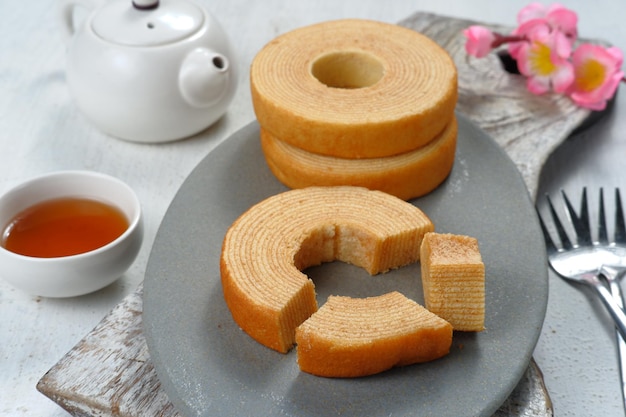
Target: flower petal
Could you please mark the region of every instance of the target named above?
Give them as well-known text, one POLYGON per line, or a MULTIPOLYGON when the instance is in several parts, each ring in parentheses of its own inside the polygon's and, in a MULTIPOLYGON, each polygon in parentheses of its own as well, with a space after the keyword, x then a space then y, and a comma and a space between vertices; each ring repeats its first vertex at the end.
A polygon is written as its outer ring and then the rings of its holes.
POLYGON ((621 67, 623 63, 623 54, 621 50, 619 48, 615 47, 610 47, 606 49, 605 48, 605 52, 611 56, 614 60, 615 64, 617 67, 621 67))
POLYGON ((568 62, 564 62, 558 69, 551 77, 552 86, 554 91, 558 93, 565 93, 570 87, 574 81, 575 78, 573 66, 568 62))
POLYGON ((562 32, 557 31, 553 33, 552 43, 553 45, 553 50, 559 58, 565 59, 569 58, 572 52, 572 45, 570 41, 562 32))
POLYGON ((522 24, 533 19, 541 18, 545 18, 547 10, 543 4, 535 2, 524 7, 518 12, 517 19, 518 24, 522 24))
POLYGON ((527 89, 532 93, 536 95, 541 95, 549 92, 550 88, 550 83, 548 77, 528 77, 527 80, 527 89))
POLYGON ((573 43, 577 37, 577 29, 578 17, 575 12, 560 5, 556 4, 548 8, 546 18, 550 25, 555 29, 561 32, 573 43))
POLYGON ((465 29, 463 32, 466 38, 465 48, 468 55, 474 56, 480 58, 485 56, 492 50, 492 44, 495 39, 495 35, 488 29, 482 26, 474 25, 465 29))

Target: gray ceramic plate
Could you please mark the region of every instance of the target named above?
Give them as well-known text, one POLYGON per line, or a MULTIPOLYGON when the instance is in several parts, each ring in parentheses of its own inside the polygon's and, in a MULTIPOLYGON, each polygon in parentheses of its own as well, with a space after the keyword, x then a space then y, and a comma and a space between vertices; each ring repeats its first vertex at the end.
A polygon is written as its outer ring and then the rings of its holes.
MULTIPOLYGON (((296 362, 296 352, 281 354, 259 345, 236 326, 223 300, 219 272, 219 259, 222 240, 227 228, 243 211, 264 198, 286 190, 273 176, 265 164, 258 138, 258 125, 253 123, 236 133, 207 156, 188 177, 168 209, 156 238, 149 261, 144 282, 144 326, 150 355, 162 385, 174 405, 185 416, 491 416, 506 399, 526 370, 543 323, 547 301, 547 273, 545 249, 535 212, 521 177, 512 162, 492 140, 460 115, 456 161, 450 177, 433 193, 414 201, 435 223, 437 231, 470 235, 478 239, 486 270, 486 331, 478 334, 455 333, 451 353, 438 361, 395 369, 375 376, 355 379, 326 379, 299 372, 296 362)), ((422 303, 419 264, 372 277, 357 267, 337 262, 307 270, 316 285, 320 304, 331 294, 358 296, 376 295, 396 289, 422 303)))

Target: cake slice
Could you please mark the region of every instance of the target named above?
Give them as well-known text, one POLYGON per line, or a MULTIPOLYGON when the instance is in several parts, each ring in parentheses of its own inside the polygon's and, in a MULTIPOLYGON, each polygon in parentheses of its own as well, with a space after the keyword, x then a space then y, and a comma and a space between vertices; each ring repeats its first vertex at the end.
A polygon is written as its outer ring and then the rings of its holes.
POLYGON ((425 234, 420 251, 422 280, 425 306, 428 310, 450 322, 455 330, 462 331, 484 331, 485 309, 485 270, 479 250, 477 239, 471 237, 451 234, 433 233, 425 234))
POLYGON ((398 292, 394 291, 377 297, 361 298, 354 298, 332 295, 320 309, 296 329, 296 336, 298 364, 302 371, 324 377, 357 377, 376 374, 396 366, 402 366, 429 361, 445 356, 449 353, 452 340, 452 326, 447 322, 398 292))

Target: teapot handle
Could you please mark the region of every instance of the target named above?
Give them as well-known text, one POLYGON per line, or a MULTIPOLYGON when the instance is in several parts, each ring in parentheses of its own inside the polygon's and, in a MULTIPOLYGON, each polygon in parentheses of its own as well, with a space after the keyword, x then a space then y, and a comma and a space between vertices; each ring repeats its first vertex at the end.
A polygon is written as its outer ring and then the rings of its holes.
POLYGON ((74 11, 77 6, 79 6, 89 11, 94 10, 102 4, 104 0, 60 0, 58 10, 58 19, 60 23, 62 35, 65 42, 68 42, 74 34, 76 30, 74 23, 74 11))

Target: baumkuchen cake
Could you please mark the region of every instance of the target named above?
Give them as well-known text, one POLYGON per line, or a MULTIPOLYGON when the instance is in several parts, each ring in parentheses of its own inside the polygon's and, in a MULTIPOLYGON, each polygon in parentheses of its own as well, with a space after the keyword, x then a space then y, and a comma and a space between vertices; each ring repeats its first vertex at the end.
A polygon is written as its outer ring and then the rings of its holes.
POLYGON ((363 298, 356 298, 333 296, 309 319, 297 328, 296 335, 298 363, 301 370, 315 375, 329 377, 355 377, 375 374, 394 367, 429 361, 439 358, 449 353, 453 331, 449 323, 398 292, 391 292, 377 297, 363 298))
POLYGON ((452 119, 457 99, 457 73, 454 63, 446 51, 426 36, 401 26, 367 20, 348 19, 324 22, 300 28, 279 36, 262 48, 253 60, 250 70, 251 93, 255 114, 260 125, 274 137, 309 152, 343 158, 378 158, 412 151, 426 144, 442 132, 452 119))
POLYGON ((346 159, 310 153, 274 137, 261 127, 261 144, 268 166, 279 181, 291 188, 300 188, 313 186, 353 185, 383 191, 405 200, 422 196, 430 192, 443 182, 450 172, 454 163, 457 134, 457 123, 455 117, 441 133, 426 145, 412 151, 390 157, 359 159, 346 159))
POLYGON ((477 239, 467 236, 451 234, 428 233, 424 238, 421 249, 421 262, 422 278, 425 306, 432 312, 450 322, 455 330, 462 331, 484 331, 485 307, 485 270, 479 250, 477 239))
POLYGON ((337 260, 360 266, 372 274, 384 272, 419 260, 421 242, 425 233, 433 231, 434 225, 423 212, 411 204, 388 194, 359 187, 339 186, 335 187, 312 187, 292 190, 272 196, 251 207, 232 224, 224 238, 220 263, 221 277, 225 300, 236 323, 247 333, 261 344, 281 352, 289 351, 295 342, 295 329, 318 309, 313 282, 301 271, 310 266, 337 260))

